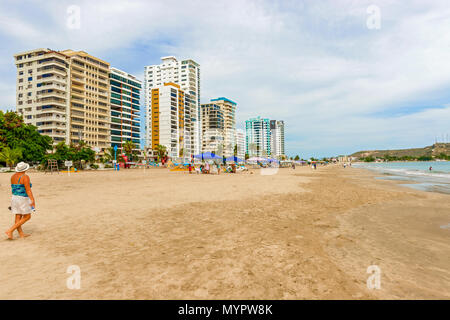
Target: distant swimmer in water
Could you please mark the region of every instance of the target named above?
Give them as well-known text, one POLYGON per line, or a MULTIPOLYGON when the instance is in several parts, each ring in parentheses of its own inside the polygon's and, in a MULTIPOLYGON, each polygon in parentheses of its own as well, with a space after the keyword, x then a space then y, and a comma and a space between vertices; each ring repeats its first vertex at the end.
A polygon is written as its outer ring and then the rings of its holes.
POLYGON ((430 166, 429 169, 429 171, 432 171, 432 166, 430 166))

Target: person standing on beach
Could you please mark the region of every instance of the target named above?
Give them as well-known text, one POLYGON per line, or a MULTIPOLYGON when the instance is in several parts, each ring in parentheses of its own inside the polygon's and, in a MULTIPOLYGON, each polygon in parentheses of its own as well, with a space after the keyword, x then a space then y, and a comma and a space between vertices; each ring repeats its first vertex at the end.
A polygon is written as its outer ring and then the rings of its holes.
POLYGON ((12 197, 11 206, 11 211, 15 216, 15 224, 5 232, 9 240, 13 240, 13 232, 17 229, 20 237, 24 238, 30 235, 29 234, 25 234, 22 229, 22 225, 26 222, 31 219, 31 214, 34 210, 35 206, 35 200, 31 190, 32 185, 29 176, 24 173, 30 168, 27 163, 21 162, 15 168, 16 173, 11 178, 12 197))

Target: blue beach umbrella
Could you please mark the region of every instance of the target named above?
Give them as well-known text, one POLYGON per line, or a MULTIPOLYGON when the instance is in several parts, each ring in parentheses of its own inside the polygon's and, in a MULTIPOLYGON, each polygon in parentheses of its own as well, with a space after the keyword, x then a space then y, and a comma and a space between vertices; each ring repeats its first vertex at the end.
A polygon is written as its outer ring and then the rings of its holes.
POLYGON ((202 159, 202 162, 205 159, 220 159, 222 158, 218 156, 213 153, 209 152, 198 154, 193 156, 195 157, 193 158, 202 159))
POLYGON ((226 158, 227 161, 234 161, 236 163, 240 162, 244 162, 244 160, 239 158, 235 156, 230 157, 226 158))

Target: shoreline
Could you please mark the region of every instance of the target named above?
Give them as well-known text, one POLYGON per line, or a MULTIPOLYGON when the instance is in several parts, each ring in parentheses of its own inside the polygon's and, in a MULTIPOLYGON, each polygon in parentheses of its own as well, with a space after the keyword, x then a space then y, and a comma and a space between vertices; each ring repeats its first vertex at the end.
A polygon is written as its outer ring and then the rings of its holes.
POLYGON ((435 192, 448 195, 450 194, 450 172, 447 172, 444 167, 444 171, 434 169, 432 172, 414 167, 410 168, 406 167, 389 167, 373 165, 365 165, 359 162, 354 168, 366 169, 377 174, 376 179, 381 179, 385 180, 398 181, 406 187, 429 192, 435 192))
MULTIPOLYGON (((450 223, 450 202, 448 196, 406 188, 393 181, 374 179, 375 173, 361 168, 345 168, 331 165, 312 170, 308 167, 283 168, 274 176, 261 176, 256 169, 253 174, 192 175, 162 170, 131 170, 54 175, 30 173, 38 212, 24 228, 33 235, 25 240, 0 241, 0 251, 5 258, 0 268, 0 298, 7 299, 414 299, 450 299, 450 258, 449 229, 440 227, 450 223), (82 290, 70 290, 65 287, 68 265, 79 265, 82 273, 82 290), (369 265, 378 265, 382 271, 381 290, 369 290, 366 285, 369 265)), ((9 200, 9 175, 0 175, 0 198, 4 204, 9 200)), ((12 216, 5 212, 0 217, 0 224, 5 228, 12 223, 12 216)))

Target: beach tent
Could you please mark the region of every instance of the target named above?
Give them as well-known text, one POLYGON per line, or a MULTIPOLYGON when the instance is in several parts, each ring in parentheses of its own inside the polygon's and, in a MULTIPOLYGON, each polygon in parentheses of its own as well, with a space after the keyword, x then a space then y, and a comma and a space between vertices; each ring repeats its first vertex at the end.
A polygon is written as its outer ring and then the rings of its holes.
POLYGON ((199 155, 194 155, 194 158, 203 160, 207 159, 218 160, 222 160, 222 158, 210 152, 204 152, 206 153, 197 154, 199 155))
POLYGON ((233 156, 230 157, 226 158, 226 161, 232 161, 236 163, 240 162, 244 162, 245 161, 237 157, 233 156))
POLYGON ((251 157, 253 158, 249 158, 248 161, 250 161, 251 163, 251 161, 255 162, 259 161, 260 162, 267 162, 268 160, 268 159, 260 157, 251 157))

